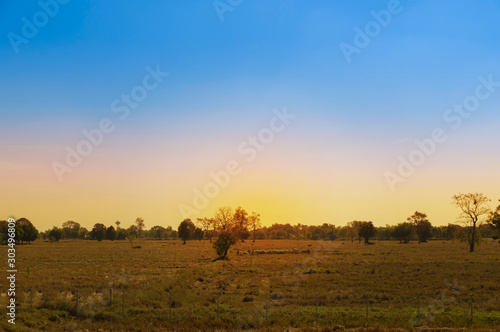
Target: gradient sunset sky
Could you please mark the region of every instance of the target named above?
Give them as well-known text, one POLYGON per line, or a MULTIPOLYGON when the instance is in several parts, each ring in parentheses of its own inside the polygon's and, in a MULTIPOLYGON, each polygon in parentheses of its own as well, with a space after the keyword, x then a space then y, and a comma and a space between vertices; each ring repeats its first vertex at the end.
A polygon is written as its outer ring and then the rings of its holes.
POLYGON ((378 226, 402 222, 417 210, 427 213, 434 226, 455 222, 458 213, 450 197, 460 192, 481 192, 493 200, 489 206, 496 207, 500 198, 500 34, 500 2, 492 0, 469 1, 285 1, 245 0, 221 14, 211 1, 73 1, 51 8, 54 15, 31 36, 15 46, 14 34, 23 38, 23 24, 44 19, 39 2, 2 1, 0 5, 0 142, 0 220, 12 216, 29 218, 40 231, 73 219, 89 229, 99 221, 109 226, 119 219, 126 228, 138 217, 144 218, 147 227, 159 225, 176 227, 185 216, 182 207, 192 207, 196 194, 213 181, 209 174, 222 171, 230 161, 237 161, 240 173, 230 177, 230 183, 189 218, 211 216, 217 207, 227 205, 261 213, 263 223, 344 224, 353 220, 371 220, 378 226), (59 180, 54 171, 54 162, 65 164, 68 146, 73 149, 85 138, 81 131, 94 129, 107 117, 114 127, 82 162, 59 180), (437 127, 447 137, 403 183, 397 183, 392 190, 386 179, 387 171, 397 175, 401 157, 408 158, 417 148, 415 141, 429 138, 437 127), (113 102, 142 84, 145 76, 156 69, 170 73, 123 119, 114 111, 113 102), (241 145, 267 128, 276 114, 285 110, 294 116, 250 162, 249 154, 241 153, 241 145), (341 45, 356 46, 356 31, 375 26, 374 14, 391 7, 398 8, 378 31, 347 60, 341 45), (473 101, 478 88, 483 96, 476 109, 458 122, 456 114, 446 113, 456 105, 473 101), (484 80, 494 82, 484 87, 484 80))

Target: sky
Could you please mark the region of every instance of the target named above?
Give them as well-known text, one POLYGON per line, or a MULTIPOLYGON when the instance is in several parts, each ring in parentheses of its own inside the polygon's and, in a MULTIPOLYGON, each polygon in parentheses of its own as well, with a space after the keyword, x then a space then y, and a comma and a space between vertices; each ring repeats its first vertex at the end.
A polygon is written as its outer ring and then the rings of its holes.
POLYGON ((458 211, 451 202, 454 194, 480 191, 492 200, 490 206, 495 208, 500 198, 499 155, 500 91, 500 5, 496 0, 386 1, 329 1, 281 0, 88 1, 48 0, 25 2, 11 0, 0 2, 0 219, 28 217, 40 231, 73 219, 89 229, 97 222, 112 225, 117 219, 126 227, 142 216, 147 227, 158 225, 175 227, 185 218, 211 217, 219 206, 241 207, 261 214, 262 223, 321 224, 325 222, 341 226, 352 220, 372 220, 376 226, 400 223, 417 210, 426 213, 435 226, 457 221, 458 211))

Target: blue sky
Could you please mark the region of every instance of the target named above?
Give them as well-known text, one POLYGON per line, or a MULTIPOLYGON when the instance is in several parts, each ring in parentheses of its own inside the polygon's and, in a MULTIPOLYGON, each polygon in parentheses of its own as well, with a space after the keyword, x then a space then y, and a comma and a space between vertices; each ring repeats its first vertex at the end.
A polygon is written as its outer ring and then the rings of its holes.
MULTIPOLYGON (((495 1, 400 1, 401 13, 392 16, 391 22, 348 64, 339 46, 343 42, 353 44, 355 25, 361 28, 374 19, 369 12, 385 10, 391 1, 282 1, 244 0, 220 20, 212 1, 74 1, 60 6, 57 14, 26 44, 21 44, 15 53, 7 35, 12 32, 21 35, 24 16, 30 21, 41 8, 38 2, 3 1, 0 5, 0 114, 4 130, 0 134, 3 163, 30 163, 30 158, 41 167, 36 171, 51 173, 50 160, 64 157, 64 146, 78 143, 81 129, 92 127, 104 117, 110 117, 110 103, 140 82, 146 73, 145 68, 158 66, 171 74, 132 114, 130 120, 119 124, 117 131, 106 143, 102 151, 151 151, 161 154, 168 150, 173 161, 185 158, 180 150, 189 148, 189 153, 203 155, 201 150, 209 148, 223 162, 235 145, 268 120, 271 109, 286 107, 300 114, 301 120, 287 136, 281 150, 294 151, 318 162, 344 148, 352 154, 365 154, 379 174, 401 154, 411 150, 411 146, 397 143, 424 137, 434 128, 441 125, 444 111, 474 91, 478 77, 490 75, 500 81, 500 4, 495 1), (33 146, 35 150, 24 151, 17 146, 33 146), (160 142, 168 142, 171 151, 160 142), (309 156, 311 149, 318 153, 309 156)), ((449 148, 454 150, 469 131, 472 138, 465 141, 480 145, 500 138, 492 127, 500 121, 499 93, 484 102, 449 148), (485 132, 492 136, 481 137, 485 132)), ((204 159, 194 157, 189 162, 203 164, 204 159)), ((113 166, 94 165, 100 172, 113 166)), ((200 166, 197 172, 205 173, 209 170, 200 166)), ((41 187, 49 184, 40 180, 41 187)))
POLYGON ((226 12, 224 22, 220 21, 211 1, 71 1, 59 9, 59 13, 26 45, 21 45, 19 54, 14 53, 6 36, 8 32, 20 32, 23 15, 29 18, 41 8, 34 2, 30 4, 11 1, 3 5, 0 51, 3 65, 1 85, 3 92, 2 105, 15 108, 18 114, 28 113, 70 116, 78 114, 86 116, 99 115, 111 100, 134 83, 134 79, 141 76, 145 66, 158 63, 172 72, 172 83, 156 101, 171 106, 161 112, 176 113, 175 108, 186 106, 186 96, 197 95, 188 103, 198 110, 203 102, 208 108, 224 106, 242 108, 233 104, 234 99, 248 101, 270 107, 276 103, 314 102, 317 110, 355 120, 362 116, 381 121, 396 120, 401 112, 410 118, 431 115, 468 89, 478 75, 495 71, 499 48, 498 24, 499 4, 494 1, 441 1, 437 2, 401 1, 403 9, 360 55, 354 55, 352 64, 347 64, 339 48, 341 41, 352 43, 354 26, 362 27, 371 20, 370 11, 386 9, 388 1, 369 1, 349 3, 326 1, 244 1, 231 12, 226 12), (83 110, 69 110, 76 105, 83 110))

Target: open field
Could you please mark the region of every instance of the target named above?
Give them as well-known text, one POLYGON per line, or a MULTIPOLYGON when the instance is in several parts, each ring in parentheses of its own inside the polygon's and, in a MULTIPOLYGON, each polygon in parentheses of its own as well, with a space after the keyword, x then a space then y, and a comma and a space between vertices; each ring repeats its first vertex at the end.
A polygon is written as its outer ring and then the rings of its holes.
MULTIPOLYGON (((122 330, 135 331, 217 329, 231 330, 257 328, 279 330, 283 327, 303 328, 309 326, 330 327, 341 324, 347 328, 363 326, 398 327, 409 329, 416 325, 500 330, 500 243, 494 242, 482 243, 474 253, 469 253, 465 244, 439 241, 423 244, 411 243, 407 245, 383 241, 370 246, 346 241, 323 242, 319 241, 266 240, 241 243, 231 248, 228 261, 212 261, 216 256, 209 241, 191 241, 185 246, 179 241, 148 241, 137 241, 143 248, 134 250, 125 241, 62 241, 55 243, 36 241, 32 245, 17 246, 18 275, 16 297, 19 303, 15 330, 51 331, 64 330, 122 330), (474 296, 474 320, 470 323, 470 294, 474 296), (113 305, 107 305, 110 287, 114 289, 113 305), (122 318, 122 289, 125 289, 125 317, 122 318), (75 312, 76 289, 79 293, 79 316, 75 312), (30 287, 33 291, 33 309, 30 309, 30 287), (291 253, 292 248, 311 253, 291 253), (417 317, 419 293, 421 317, 417 317), (172 312, 168 309, 172 290, 172 312), (265 252, 251 255, 253 249, 265 252), (216 312, 219 301, 219 318, 216 312), (29 277, 26 267, 31 269, 29 277)), ((2 306, 7 305, 6 278, 0 280, 2 306)), ((8 330, 13 328, 3 319, 0 326, 8 330)))

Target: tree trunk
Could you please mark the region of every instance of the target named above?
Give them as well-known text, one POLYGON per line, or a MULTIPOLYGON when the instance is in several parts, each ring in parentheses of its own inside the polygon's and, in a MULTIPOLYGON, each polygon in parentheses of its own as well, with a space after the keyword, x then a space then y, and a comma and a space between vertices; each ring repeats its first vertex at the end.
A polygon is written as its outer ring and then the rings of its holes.
POLYGON ((473 222, 472 234, 470 244, 470 252, 474 252, 475 240, 476 224, 476 222, 473 222))

